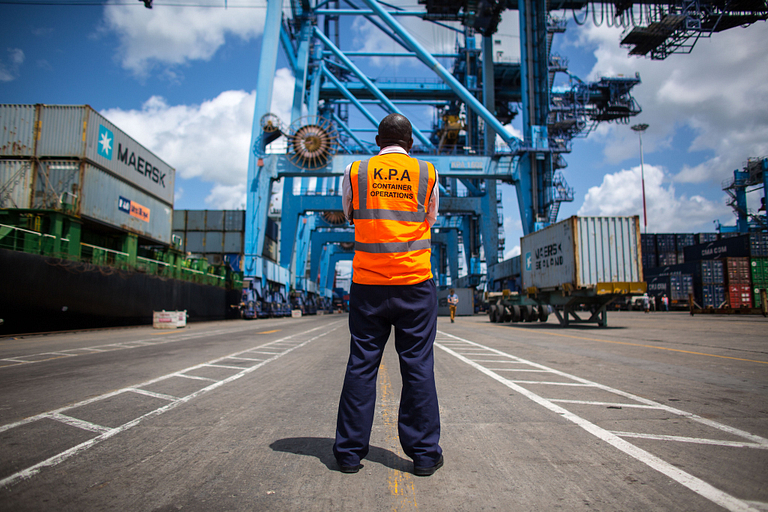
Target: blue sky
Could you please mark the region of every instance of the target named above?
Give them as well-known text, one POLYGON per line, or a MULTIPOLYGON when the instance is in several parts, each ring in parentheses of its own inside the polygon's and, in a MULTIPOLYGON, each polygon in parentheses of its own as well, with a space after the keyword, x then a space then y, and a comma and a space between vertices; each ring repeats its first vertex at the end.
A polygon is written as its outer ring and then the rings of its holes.
MULTIPOLYGON (((265 0, 228 1, 228 8, 173 7, 159 3, 149 11, 138 1, 129 5, 85 6, 0 5, 0 102, 14 103, 89 104, 176 169, 176 209, 231 209, 244 207, 245 182, 265 0)), ((588 24, 579 28, 570 20, 567 33, 555 36, 554 50, 569 59, 571 72, 586 80, 639 72, 643 82, 632 91, 644 111, 631 122, 651 125, 644 136, 645 174, 649 232, 713 232, 715 219, 726 225, 735 223, 720 184, 749 158, 768 154, 768 23, 733 29, 698 42, 691 55, 673 55, 663 62, 629 56, 619 45, 620 30, 588 24)), ((564 174, 575 191, 575 201, 561 207, 560 219, 573 215, 642 215, 638 136, 625 125, 602 125, 586 138, 575 140, 564 174)), ((358 20, 350 23, 342 47, 394 49, 393 45, 368 24, 358 20)), ((506 255, 516 254, 522 232, 513 188, 504 185, 506 255)), ((279 58, 272 109, 284 120, 288 121, 293 81, 283 56, 279 58)), ((371 75, 424 76, 423 65, 400 62, 380 62, 371 75)), ((418 32, 419 41, 431 49, 452 48, 454 36, 431 27, 418 32)), ((503 35, 516 39, 514 27, 503 35)), ((415 7, 415 0, 405 0, 402 5, 415 7)), ((424 122, 432 118, 422 112, 424 122)))

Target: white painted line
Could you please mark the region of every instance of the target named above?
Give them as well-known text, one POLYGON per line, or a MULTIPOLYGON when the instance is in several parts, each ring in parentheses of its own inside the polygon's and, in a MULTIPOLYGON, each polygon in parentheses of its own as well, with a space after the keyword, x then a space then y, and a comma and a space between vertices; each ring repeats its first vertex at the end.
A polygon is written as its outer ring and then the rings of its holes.
POLYGON ((50 415, 50 419, 52 419, 80 429, 98 433, 101 434, 108 432, 113 429, 76 418, 58 413, 50 415))
MULTIPOLYGON (((447 347, 436 344, 441 349, 497 381, 563 418, 574 423, 586 431, 637 460, 656 470, 705 498, 728 510, 736 512, 756 510, 747 503, 716 488, 710 484, 690 474, 685 472, 650 453, 635 446, 616 435, 580 417, 523 387, 476 363, 447 347)), ((458 339, 470 343, 475 343, 460 338, 453 336, 458 339)))
POLYGON ((559 403, 565 403, 585 405, 589 405, 611 407, 631 408, 663 410, 662 406, 656 406, 636 404, 590 401, 563 399, 554 399, 548 398, 549 401, 559 403))
POLYGON ((533 384, 548 385, 561 386, 584 387, 595 387, 594 385, 590 384, 579 383, 559 382, 537 381, 523 380, 510 380, 508 381, 517 384, 533 384))
MULTIPOLYGON (((32 477, 46 468, 55 466, 77 454, 86 450, 99 443, 131 428, 139 424, 144 420, 167 412, 199 396, 238 379, 275 360, 319 338, 328 335, 337 328, 334 327, 295 345, 256 365, 247 368, 221 381, 215 381, 211 384, 188 395, 159 408, 155 409, 118 427, 110 429, 91 439, 0 480, 0 487, 6 487, 32 477)), ((132 387, 116 390, 84 401, 0 427, 0 432, 41 419, 57 416, 63 417, 62 412, 91 403, 158 382, 173 376, 181 376, 206 380, 213 380, 184 375, 180 372, 175 372, 136 385, 132 387)), ((342 320, 288 336, 282 340, 308 334, 319 329, 342 324, 342 320)), ((181 371, 191 371, 199 368, 207 363, 203 363, 181 371)), ((226 357, 238 356, 249 351, 235 352, 226 357)), ((270 346, 273 342, 261 345, 261 347, 270 346)), ((220 358, 210 362, 218 361, 225 358, 220 358)))
POLYGON ((279 353, 280 352, 272 352, 256 350, 250 350, 245 352, 261 353, 271 355, 275 355, 279 353))
POLYGON ((175 401, 180 399, 180 397, 155 392, 143 389, 137 388, 129 388, 129 391, 147 396, 153 397, 169 401, 175 401))
POLYGON ((241 367, 229 365, 211 364, 205 364, 205 367, 210 367, 221 368, 237 370, 242 370, 245 368, 241 367))
POLYGON ((648 434, 629 432, 610 431, 611 433, 623 438, 625 437, 667 441, 683 442, 688 443, 712 445, 727 447, 764 449, 768 450, 768 446, 757 443, 739 442, 720 440, 701 438, 695 438, 679 436, 665 435, 648 434))
POLYGON ((196 380, 200 380, 212 382, 221 382, 217 380, 210 378, 196 376, 192 375, 188 375, 181 373, 177 373, 173 376, 183 377, 196 380))
POLYGON ((263 359, 252 358, 240 357, 230 356, 232 357, 228 357, 228 359, 242 360, 247 361, 252 361, 256 362, 259 361, 263 361, 263 359))
MULTIPOLYGON (((135 340, 119 343, 72 349, 63 350, 55 353, 59 353, 70 356, 75 355, 86 355, 117 350, 130 349, 176 342, 223 333, 244 332, 242 331, 253 330, 255 326, 249 325, 236 330, 228 329, 220 329, 208 331, 177 333, 161 339, 153 339, 135 340), (81 352, 88 351, 80 354, 69 354, 69 352, 81 352)), ((31 354, 5 359, 0 359, 0 361, 6 360, 15 362, 21 364, 29 364, 49 361, 50 359, 25 360, 22 358, 33 357, 50 354, 50 352, 31 354), (17 361, 14 359, 21 359, 17 361)), ((165 334, 167 333, 154 333, 150 335, 165 334)))
POLYGON ((542 373, 552 373, 545 370, 534 369, 514 368, 489 368, 489 370, 496 371, 506 371, 519 372, 542 373))

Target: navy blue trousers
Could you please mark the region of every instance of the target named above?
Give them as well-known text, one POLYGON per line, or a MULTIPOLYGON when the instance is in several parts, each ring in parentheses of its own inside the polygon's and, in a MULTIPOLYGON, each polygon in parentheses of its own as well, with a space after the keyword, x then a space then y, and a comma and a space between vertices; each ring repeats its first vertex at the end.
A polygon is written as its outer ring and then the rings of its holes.
POLYGON ((338 411, 336 438, 333 451, 340 465, 357 465, 368 453, 376 399, 376 384, 378 371, 384 349, 393 327, 395 332, 395 347, 399 357, 401 375, 403 381, 398 420, 398 429, 401 446, 417 467, 428 467, 436 464, 442 452, 439 445, 440 429, 439 409, 434 377, 433 343, 436 335, 437 303, 435 282, 431 279, 415 285, 364 285, 352 283, 350 293, 349 329, 351 334, 350 353, 338 411))

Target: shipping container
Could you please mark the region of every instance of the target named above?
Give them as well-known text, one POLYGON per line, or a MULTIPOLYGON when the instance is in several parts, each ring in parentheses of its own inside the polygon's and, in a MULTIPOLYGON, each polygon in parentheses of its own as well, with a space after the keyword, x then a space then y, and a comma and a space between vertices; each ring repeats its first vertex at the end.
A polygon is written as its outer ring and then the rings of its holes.
POLYGON ((35 124, 37 117, 35 105, 24 105, 2 104, 0 108, 0 157, 25 157, 30 158, 35 156, 35 124))
POLYGON ((206 210, 205 229, 207 231, 224 231, 224 210, 206 210))
POLYGON ((171 245, 171 227, 172 207, 152 196, 105 172, 91 165, 85 165, 84 185, 80 202, 80 216, 93 219, 110 225, 119 227, 164 244, 171 245))
POLYGON ((751 282, 751 267, 749 258, 726 258, 725 261, 726 283, 730 285, 749 285, 751 282))
POLYGON ((180 234, 177 232, 182 232, 186 230, 186 218, 187 210, 174 210, 173 215, 172 229, 175 234, 180 234))
POLYGON ((706 260, 729 257, 750 257, 750 237, 747 235, 734 237, 725 238, 712 242, 692 246, 684 248, 684 259, 686 262, 702 260, 706 260))
POLYGON ((33 162, 30 160, 14 160, 0 160, 0 208, 25 209, 30 208, 30 194, 31 184, 33 177, 33 162))
POLYGON ((223 251, 226 253, 232 253, 243 254, 243 242, 244 232, 236 232, 224 232, 224 244, 223 251))
POLYGON ((718 309, 724 307, 726 304, 726 297, 725 286, 721 284, 706 284, 697 289, 696 302, 703 308, 713 308, 718 309))
POLYGON ((750 262, 750 271, 752 283, 756 286, 764 287, 768 285, 768 258, 760 257, 752 258, 750 262))
POLYGON ((695 236, 694 234, 676 234, 676 248, 677 252, 682 252, 684 248, 689 246, 696 245, 695 236))
POLYGON ((695 235, 695 244, 703 244, 716 241, 719 239, 718 233, 700 233, 695 235))
POLYGON ((239 210, 225 210, 224 213, 224 231, 240 231, 244 232, 245 228, 245 211, 239 210))
POLYGON ((224 233, 220 231, 205 231, 205 253, 217 253, 221 254, 225 252, 223 249, 223 237, 224 233))
POLYGON ((187 224, 186 222, 185 230, 190 231, 205 231, 205 218, 206 210, 186 210, 187 224))
POLYGON ((750 233, 750 251, 752 257, 768 257, 768 233, 750 233))
POLYGON ((69 159, 86 162, 114 175, 162 201, 172 206, 174 194, 175 170, 153 153, 141 145, 87 105, 75 106, 40 105, 0 105, 0 156, 6 157, 21 156, 32 158, 60 160, 69 159))
POLYGON ((730 307, 735 309, 742 308, 751 308, 753 303, 752 296, 752 287, 748 284, 730 284, 728 287, 728 300, 730 307))
POLYGON ((641 263, 639 217, 579 217, 575 216, 521 238, 521 251, 523 258, 522 272, 524 287, 535 287, 540 290, 551 290, 562 289, 563 285, 577 289, 596 287, 599 283, 632 282, 643 282, 641 263))

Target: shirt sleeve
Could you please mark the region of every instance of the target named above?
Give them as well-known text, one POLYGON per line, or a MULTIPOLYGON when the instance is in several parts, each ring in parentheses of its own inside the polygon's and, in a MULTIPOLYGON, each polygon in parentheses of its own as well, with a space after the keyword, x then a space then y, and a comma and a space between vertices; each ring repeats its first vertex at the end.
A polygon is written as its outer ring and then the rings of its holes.
POLYGON ((430 227, 432 227, 436 221, 438 215, 439 203, 439 177, 436 169, 435 168, 436 178, 433 190, 431 195, 426 214, 426 219, 430 227))
POLYGON ((351 170, 351 164, 345 168, 344 175, 342 182, 342 199, 343 211, 346 218, 350 223, 353 223, 352 215, 353 211, 353 202, 351 182, 350 176, 351 170))

